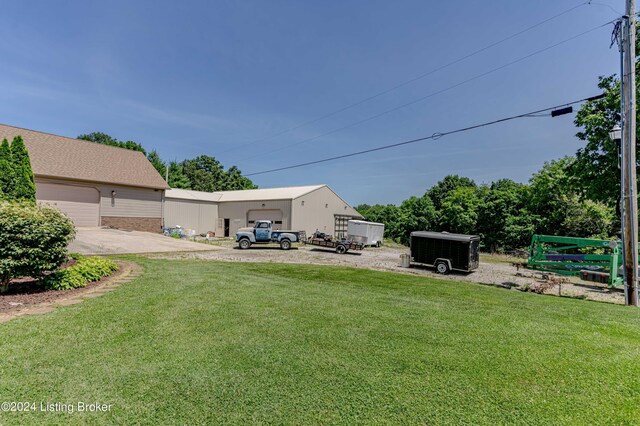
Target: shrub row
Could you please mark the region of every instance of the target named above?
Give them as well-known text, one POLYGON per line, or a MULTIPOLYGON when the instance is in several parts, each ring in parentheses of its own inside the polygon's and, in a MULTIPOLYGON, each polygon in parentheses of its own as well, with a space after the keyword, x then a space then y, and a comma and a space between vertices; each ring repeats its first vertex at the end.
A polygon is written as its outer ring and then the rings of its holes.
POLYGON ((45 288, 53 290, 64 290, 76 288, 85 287, 87 283, 97 281, 106 276, 118 270, 117 264, 111 260, 98 257, 93 257, 73 256, 77 261, 75 264, 63 270, 57 271, 46 276, 43 281, 45 288))

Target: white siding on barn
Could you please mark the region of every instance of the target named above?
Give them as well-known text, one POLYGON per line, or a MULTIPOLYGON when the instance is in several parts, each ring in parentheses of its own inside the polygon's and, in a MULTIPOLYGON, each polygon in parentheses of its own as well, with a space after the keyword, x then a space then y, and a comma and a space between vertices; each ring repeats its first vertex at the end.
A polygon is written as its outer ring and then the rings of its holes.
MULTIPOLYGON (((299 197, 292 201, 292 227, 296 230, 304 230, 309 237, 317 230, 328 234, 335 235, 335 216, 342 216, 361 220, 362 216, 354 209, 327 187, 325 186, 299 197)), ((345 222, 345 231, 346 229, 346 220, 345 222)))
POLYGON ((77 227, 96 227, 100 225, 100 196, 98 190, 93 187, 36 181, 36 199, 56 207, 67 214, 72 220, 77 227))
POLYGON ((165 198, 164 223, 165 227, 174 227, 179 225, 186 229, 194 229, 198 235, 217 230, 218 208, 217 204, 190 200, 165 198))
POLYGON ((110 185, 98 185, 101 195, 101 216, 124 217, 134 217, 157 218, 162 217, 162 190, 147 189, 110 185), (115 198, 111 196, 112 191, 116 192, 115 198))
MULTIPOLYGON (((278 210, 282 212, 282 222, 281 229, 290 229, 291 219, 291 200, 277 200, 261 201, 221 202, 218 206, 218 216, 220 219, 230 219, 230 236, 234 236, 238 228, 248 226, 249 216, 249 211, 262 210, 278 210)), ((218 222, 218 229, 216 229, 216 235, 224 236, 224 220, 218 222)))
POLYGON ((282 210, 274 210, 276 209, 266 210, 262 209, 260 210, 250 210, 248 213, 248 226, 254 226, 256 220, 268 220, 272 221, 273 225, 273 229, 279 230, 283 228, 283 214, 282 210))

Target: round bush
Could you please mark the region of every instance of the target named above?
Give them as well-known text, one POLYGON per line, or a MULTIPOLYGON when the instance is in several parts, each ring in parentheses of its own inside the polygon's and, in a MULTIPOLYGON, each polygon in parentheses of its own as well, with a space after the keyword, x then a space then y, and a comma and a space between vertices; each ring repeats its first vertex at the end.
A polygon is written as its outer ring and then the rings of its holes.
POLYGON ((56 270, 67 258, 67 245, 75 237, 75 229, 71 220, 64 214, 55 208, 42 204, 35 204, 31 202, 14 202, 0 201, 0 292, 6 291, 11 278, 24 276, 41 277, 44 273, 56 270))

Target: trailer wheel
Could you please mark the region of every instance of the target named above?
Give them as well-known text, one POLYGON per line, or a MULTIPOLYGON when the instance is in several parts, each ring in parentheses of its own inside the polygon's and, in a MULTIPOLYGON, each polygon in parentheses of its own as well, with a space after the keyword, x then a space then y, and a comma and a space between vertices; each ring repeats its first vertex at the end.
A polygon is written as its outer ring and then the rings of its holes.
POLYGON ((445 275, 449 273, 450 271, 449 265, 446 263, 448 262, 440 261, 436 263, 435 268, 437 273, 445 275))
POLYGON ((242 238, 239 242, 239 248, 244 250, 250 248, 251 244, 250 240, 247 238, 242 238))
POLYGON ((336 253, 341 254, 345 254, 347 252, 347 248, 343 245, 341 244, 337 246, 336 247, 336 253))
POLYGON ((291 247, 291 243, 289 239, 284 239, 280 241, 280 246, 282 250, 289 250, 291 247))
POLYGON ((376 242, 376 246, 377 248, 381 247, 381 242, 379 241, 376 242))

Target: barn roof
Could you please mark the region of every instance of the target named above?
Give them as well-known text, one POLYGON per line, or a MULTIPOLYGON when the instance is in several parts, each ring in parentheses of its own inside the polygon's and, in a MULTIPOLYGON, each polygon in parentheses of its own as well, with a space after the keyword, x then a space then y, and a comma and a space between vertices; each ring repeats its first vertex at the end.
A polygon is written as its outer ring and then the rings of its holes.
POLYGON ((29 154, 33 171, 36 176, 43 177, 67 179, 159 189, 169 188, 165 181, 147 159, 143 153, 122 148, 109 146, 92 142, 0 124, 0 140, 7 138, 10 142, 16 136, 22 136, 29 154))
POLYGON ((208 192, 197 191, 178 189, 171 189, 166 191, 165 196, 167 198, 181 199, 199 201, 234 202, 240 201, 271 200, 291 200, 309 193, 327 185, 312 185, 310 186, 301 186, 278 188, 271 188, 247 190, 208 192))

